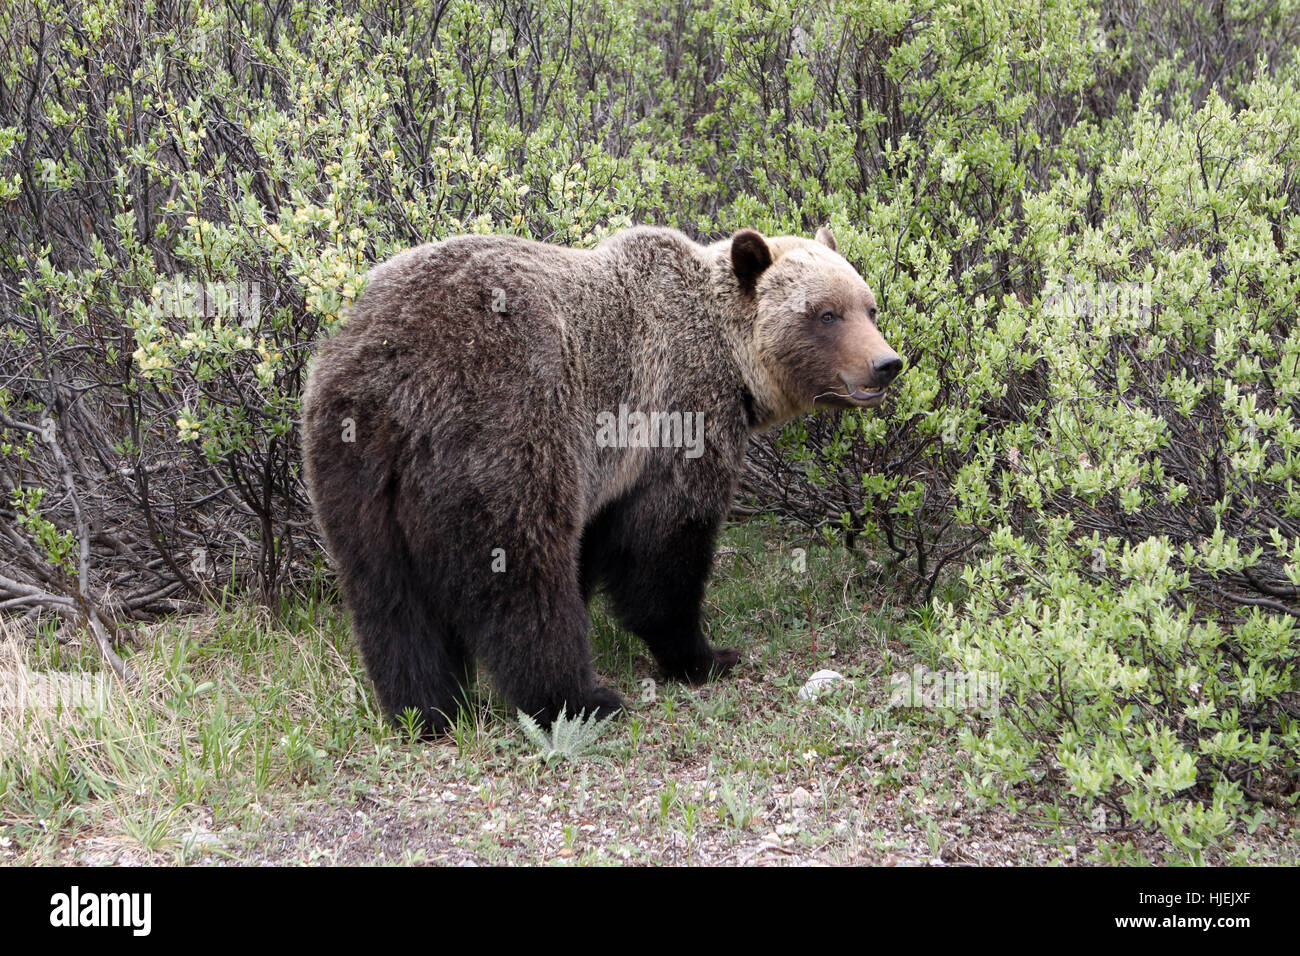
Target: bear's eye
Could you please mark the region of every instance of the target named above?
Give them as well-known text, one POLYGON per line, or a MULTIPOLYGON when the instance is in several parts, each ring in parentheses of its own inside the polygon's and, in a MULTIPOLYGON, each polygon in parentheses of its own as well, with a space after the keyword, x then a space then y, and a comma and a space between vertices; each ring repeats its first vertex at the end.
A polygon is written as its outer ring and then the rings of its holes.
POLYGON ((870 319, 874 322, 876 319, 878 311, 877 307, 874 306, 870 308, 868 315, 870 319))
POLYGON ((834 322, 839 318, 836 314, 830 311, 825 311, 820 317, 820 319, 823 323, 830 324, 834 322))

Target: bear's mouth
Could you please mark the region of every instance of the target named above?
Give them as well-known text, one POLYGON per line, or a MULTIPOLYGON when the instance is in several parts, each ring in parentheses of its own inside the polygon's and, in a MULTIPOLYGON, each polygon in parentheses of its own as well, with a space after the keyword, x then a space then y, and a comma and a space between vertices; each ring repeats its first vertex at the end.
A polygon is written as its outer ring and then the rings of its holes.
POLYGON ((883 387, 874 390, 859 386, 848 387, 847 383, 849 398, 859 405, 873 407, 883 402, 887 389, 883 387))
POLYGON ((837 376, 844 389, 843 393, 836 391, 825 392, 817 397, 816 403, 844 408, 856 407, 869 408, 876 407, 883 403, 887 390, 887 386, 876 388, 860 385, 853 385, 842 376, 837 376))

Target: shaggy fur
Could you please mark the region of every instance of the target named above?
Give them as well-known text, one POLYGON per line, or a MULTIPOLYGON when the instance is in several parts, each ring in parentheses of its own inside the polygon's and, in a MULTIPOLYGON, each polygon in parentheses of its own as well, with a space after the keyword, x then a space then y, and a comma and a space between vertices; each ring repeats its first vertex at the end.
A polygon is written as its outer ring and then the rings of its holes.
POLYGON ((420 246, 379 265, 341 332, 320 346, 303 400, 307 480, 318 520, 338 568, 355 635, 383 706, 391 716, 415 707, 430 732, 442 732, 462 705, 475 662, 484 668, 511 704, 549 723, 559 711, 609 713, 623 706, 619 694, 593 682, 586 602, 596 587, 605 588, 621 621, 644 641, 668 675, 700 682, 737 664, 738 651, 711 649, 701 630, 700 611, 718 528, 727 515, 749 435, 818 404, 872 406, 902 364, 874 327, 875 299, 823 229, 817 241, 788 237, 767 239, 749 229, 705 248, 672 230, 642 227, 621 232, 591 250, 573 250, 505 236, 466 236, 420 246), (596 416, 622 407, 649 412, 703 413, 703 453, 689 458, 681 448, 600 446, 596 416))

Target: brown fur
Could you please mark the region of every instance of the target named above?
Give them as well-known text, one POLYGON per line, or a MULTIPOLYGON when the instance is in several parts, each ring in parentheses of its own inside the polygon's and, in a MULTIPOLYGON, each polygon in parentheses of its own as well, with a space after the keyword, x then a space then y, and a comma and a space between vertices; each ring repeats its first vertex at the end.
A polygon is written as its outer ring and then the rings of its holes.
POLYGON ((856 272, 833 250, 834 237, 766 239, 749 229, 705 248, 672 230, 641 227, 617 234, 590 251, 567 249, 505 236, 460 237, 411 249, 378 266, 343 331, 320 347, 304 397, 305 464, 316 515, 335 559, 363 656, 388 714, 415 707, 430 730, 441 730, 460 705, 473 662, 483 664, 512 704, 550 721, 560 709, 611 712, 622 704, 617 694, 593 683, 584 604, 595 586, 605 586, 623 623, 644 639, 667 672, 696 681, 733 665, 739 655, 707 646, 698 617, 717 528, 727 514, 749 435, 817 405, 873 405, 901 364, 874 326, 875 298, 856 272), (680 448, 602 447, 597 440, 597 416, 620 408, 704 414, 703 455, 688 458, 680 448))

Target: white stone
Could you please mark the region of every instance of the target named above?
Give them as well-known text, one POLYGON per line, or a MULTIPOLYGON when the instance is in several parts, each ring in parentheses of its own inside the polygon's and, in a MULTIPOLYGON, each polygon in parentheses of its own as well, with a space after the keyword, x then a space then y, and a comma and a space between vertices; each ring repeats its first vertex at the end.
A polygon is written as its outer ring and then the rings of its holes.
POLYGON ((829 690, 838 683, 845 680, 844 676, 836 671, 824 669, 814 673, 798 692, 799 700, 813 700, 823 693, 829 690))

